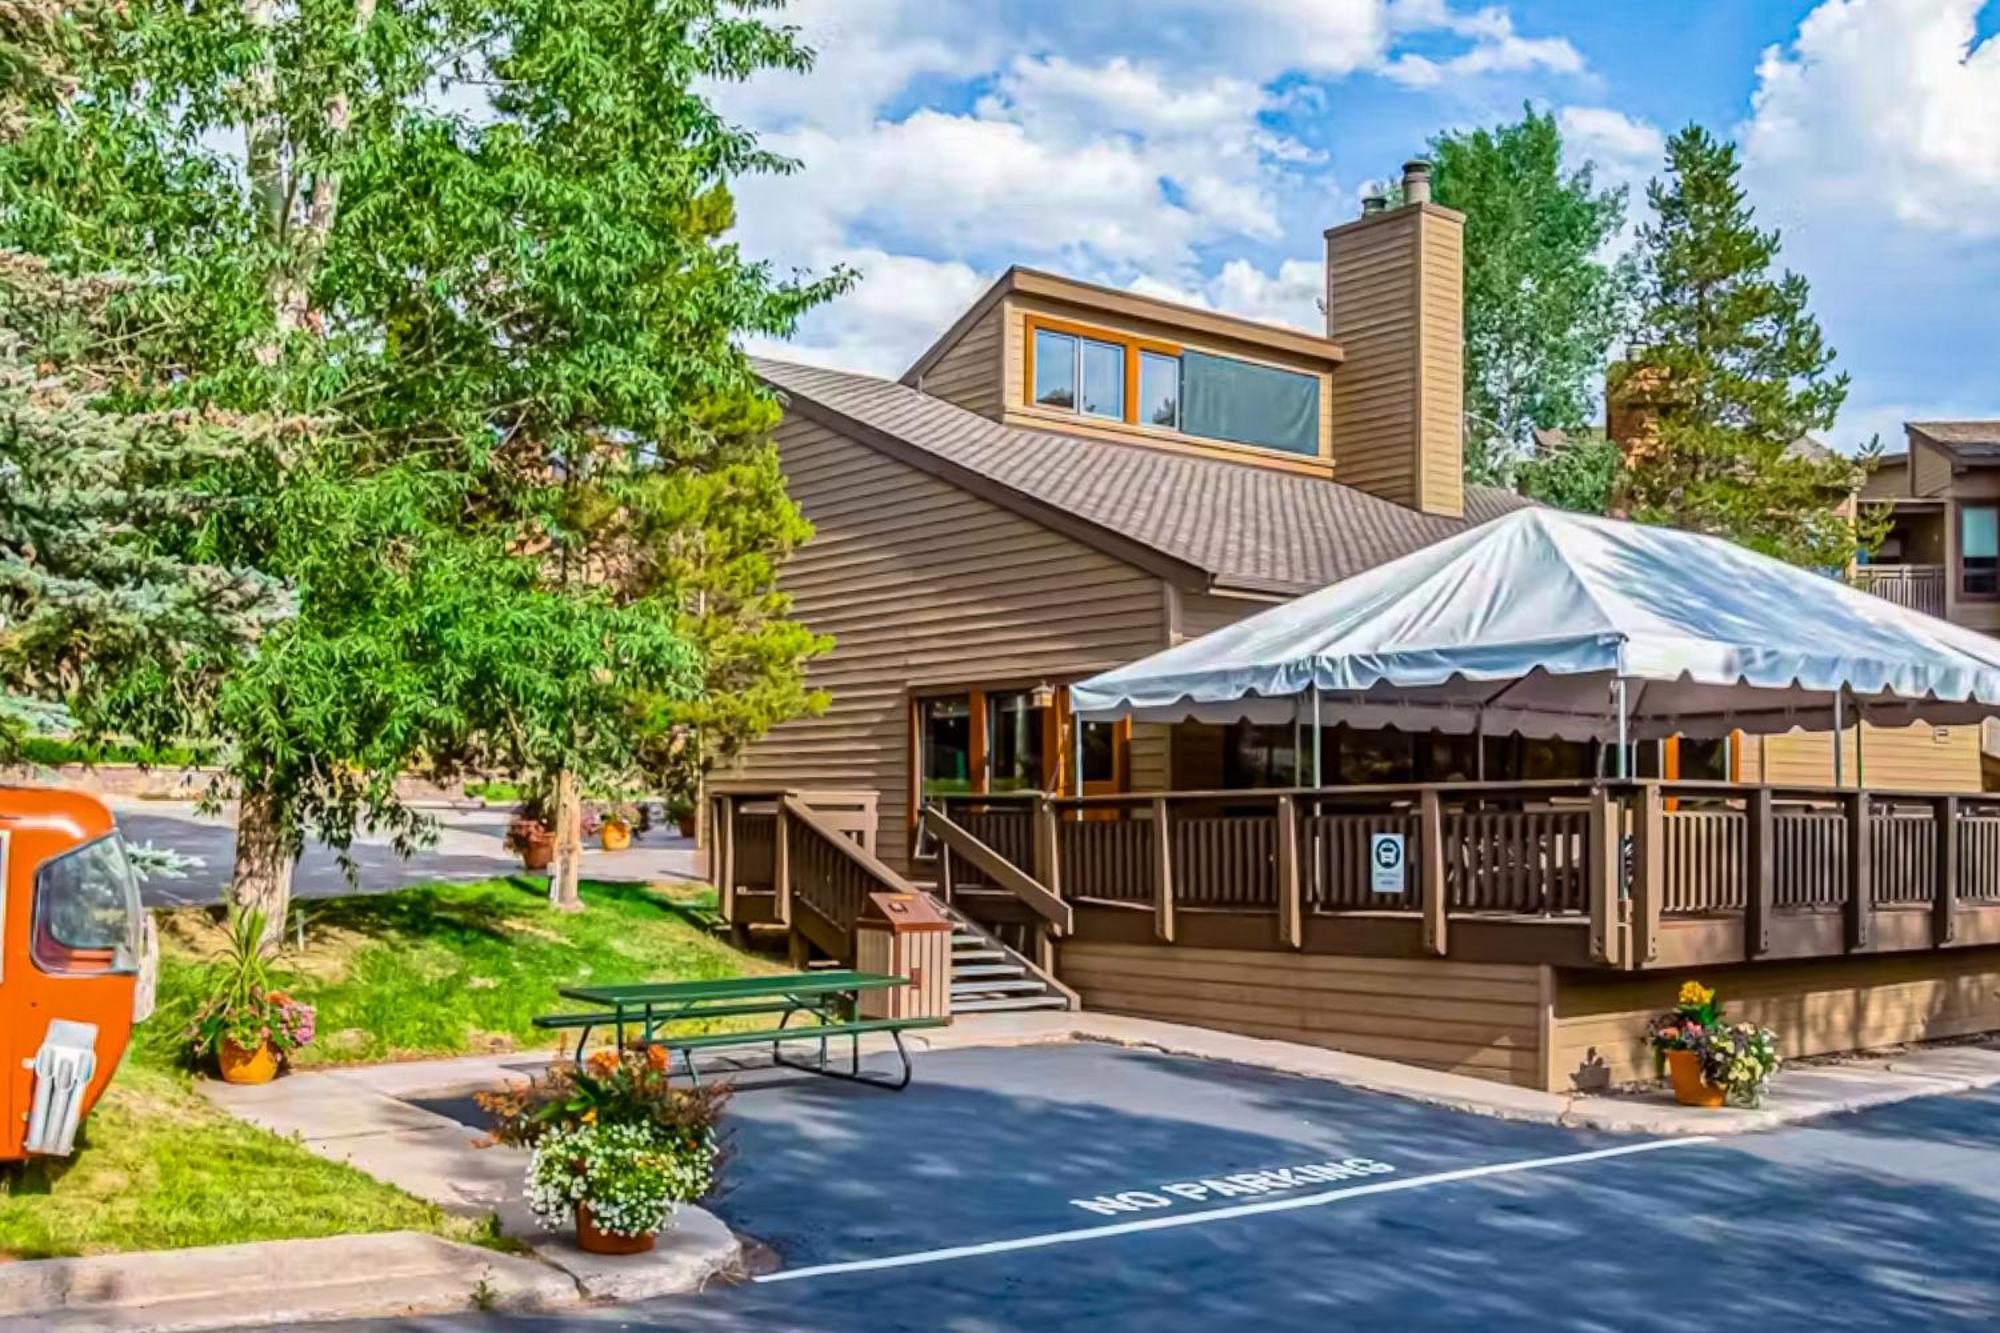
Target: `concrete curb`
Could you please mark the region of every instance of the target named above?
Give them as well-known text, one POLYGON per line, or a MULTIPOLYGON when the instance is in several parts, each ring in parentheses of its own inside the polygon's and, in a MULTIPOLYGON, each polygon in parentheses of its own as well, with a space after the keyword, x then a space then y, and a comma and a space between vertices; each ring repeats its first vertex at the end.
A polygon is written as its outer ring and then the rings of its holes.
POLYGON ((1844 1062, 1795 1066, 1780 1071, 1763 1107, 1702 1110, 1675 1105, 1666 1092, 1625 1096, 1550 1093, 1289 1042, 1241 1036, 1187 1025, 1087 1012, 975 1015, 927 1037, 924 1048, 934 1050, 1088 1040, 1197 1058, 1227 1061, 1400 1097, 1454 1111, 1561 1127, 1662 1136, 1724 1136, 1761 1131, 1918 1098, 1961 1093, 2000 1085, 2000 1045, 1920 1048, 1844 1062))
POLYGON ((579 1286, 565 1273, 531 1259, 490 1251, 413 1231, 36 1261, 0 1266, 0 1323, 11 1331, 174 1333, 263 1325, 289 1326, 319 1320, 428 1314, 487 1308, 527 1312, 555 1310, 579 1302, 579 1286))

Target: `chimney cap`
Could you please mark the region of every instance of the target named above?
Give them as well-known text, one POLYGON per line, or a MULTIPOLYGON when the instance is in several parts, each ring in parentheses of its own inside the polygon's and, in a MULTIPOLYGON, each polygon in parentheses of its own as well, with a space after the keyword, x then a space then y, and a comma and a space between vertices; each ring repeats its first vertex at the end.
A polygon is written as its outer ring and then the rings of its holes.
POLYGON ((1387 195, 1379 191, 1366 194, 1362 200, 1362 216, 1372 216, 1385 212, 1388 204, 1387 195))
POLYGON ((1419 158, 1407 161, 1403 167, 1403 191, 1405 204, 1424 204, 1431 202, 1431 185, 1433 166, 1428 160, 1419 158))

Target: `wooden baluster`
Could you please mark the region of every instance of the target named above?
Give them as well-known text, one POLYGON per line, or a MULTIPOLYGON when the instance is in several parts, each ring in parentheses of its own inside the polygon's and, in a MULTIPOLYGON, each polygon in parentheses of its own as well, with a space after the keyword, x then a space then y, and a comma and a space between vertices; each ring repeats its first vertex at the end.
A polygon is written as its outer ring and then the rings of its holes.
POLYGON ((1662 903, 1664 897, 1665 843, 1664 807, 1659 786, 1648 782, 1637 787, 1631 893, 1633 930, 1632 966, 1643 967, 1656 960, 1658 953, 1658 935, 1662 903))
POLYGON ((1622 966, 1621 877, 1621 838, 1622 808, 1602 788, 1592 792, 1589 810, 1586 853, 1592 958, 1614 967, 1622 966))
POLYGON ((1423 943, 1427 952, 1442 957, 1448 952, 1448 915, 1447 888, 1444 870, 1444 821, 1441 801, 1436 788, 1425 788, 1421 794, 1420 804, 1419 869, 1419 893, 1423 918, 1423 943))
POLYGON ((782 798, 777 808, 774 829, 773 876, 775 895, 775 914, 778 923, 789 927, 792 921, 792 879, 790 849, 790 823, 785 804, 782 798))
POLYGON ((1172 943, 1175 935, 1174 893, 1171 838, 1169 827, 1168 804, 1164 798, 1156 797, 1152 802, 1154 828, 1154 903, 1156 936, 1165 943, 1172 943))
POLYGON ((1869 793, 1858 790, 1843 797, 1847 870, 1844 901, 1845 943, 1849 952, 1866 949, 1872 941, 1873 894, 1874 884, 1873 868, 1874 821, 1869 793))
POLYGON ((1958 823, 1958 800, 1956 796, 1944 796, 1933 801, 1933 817, 1936 854, 1934 863, 1932 933, 1934 947, 1942 947, 1953 942, 1956 936, 1956 917, 1960 870, 1958 823))
POLYGON ((1296 803, 1291 796, 1280 796, 1278 800, 1275 827, 1279 937, 1281 942, 1293 948, 1301 948, 1303 943, 1303 922, 1299 851, 1299 822, 1296 803))
POLYGON ((1765 956, 1771 948, 1771 923, 1775 907, 1776 864, 1775 808, 1771 789, 1761 786, 1750 793, 1746 808, 1745 920, 1745 955, 1750 958, 1765 956))
POLYGON ((725 921, 735 924, 735 881, 737 833, 734 798, 727 795, 717 797, 717 883, 720 911, 725 921))

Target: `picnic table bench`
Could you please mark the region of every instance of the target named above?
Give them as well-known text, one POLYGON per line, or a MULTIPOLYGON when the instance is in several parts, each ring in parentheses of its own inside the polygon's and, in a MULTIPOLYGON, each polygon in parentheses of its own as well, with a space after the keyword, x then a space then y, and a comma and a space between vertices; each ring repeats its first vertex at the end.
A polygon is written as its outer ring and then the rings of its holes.
POLYGON ((613 1027, 619 1048, 655 1046, 681 1055, 691 1082, 700 1083, 695 1051, 770 1043, 773 1062, 808 1072, 900 1089, 909 1084, 913 1070, 901 1035, 907 1030, 945 1025, 943 1017, 861 1019, 857 1014, 861 993, 909 985, 904 977, 847 970, 827 970, 703 981, 619 984, 563 988, 559 995, 591 1007, 582 1012, 536 1016, 532 1023, 543 1030, 580 1030, 575 1056, 581 1061, 593 1029, 613 1027), (901 1065, 900 1078, 894 1081, 863 1075, 859 1060, 859 1037, 877 1032, 890 1034, 901 1065), (774 1025, 753 1030, 700 1033, 674 1030, 711 1019, 762 1015, 777 1019, 774 1025), (850 1040, 850 1068, 844 1072, 828 1063, 828 1040, 842 1035, 850 1040), (805 1041, 818 1043, 817 1063, 794 1062, 783 1055, 782 1046, 805 1041), (791 1020, 803 1015, 813 1021, 794 1027, 791 1020), (628 1043, 627 1029, 637 1029, 637 1036, 628 1043))

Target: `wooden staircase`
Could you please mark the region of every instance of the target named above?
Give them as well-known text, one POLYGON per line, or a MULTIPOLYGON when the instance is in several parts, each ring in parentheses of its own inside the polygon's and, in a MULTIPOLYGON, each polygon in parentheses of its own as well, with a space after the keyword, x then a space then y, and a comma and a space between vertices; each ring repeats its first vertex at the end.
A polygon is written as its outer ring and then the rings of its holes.
POLYGON ((1035 1010, 1068 1010, 1076 1007, 1074 994, 954 907, 945 906, 945 913, 953 921, 951 994, 953 1014, 981 1012, 1035 1010))

